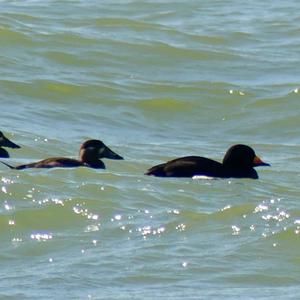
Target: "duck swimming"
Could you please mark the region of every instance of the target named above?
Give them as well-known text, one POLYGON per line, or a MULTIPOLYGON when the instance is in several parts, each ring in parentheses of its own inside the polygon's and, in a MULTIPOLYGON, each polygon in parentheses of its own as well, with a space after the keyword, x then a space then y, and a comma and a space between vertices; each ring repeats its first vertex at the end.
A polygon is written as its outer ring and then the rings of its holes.
POLYGON ((1 147, 16 148, 20 148, 20 146, 14 143, 4 136, 4 135, 0 130, 0 157, 4 158, 8 158, 9 157, 9 153, 4 149, 1 147))
POLYGON ((53 168, 57 167, 66 168, 81 167, 81 166, 99 169, 105 169, 105 165, 99 158, 106 158, 118 160, 124 159, 110 149, 101 141, 92 139, 86 141, 81 145, 79 155, 79 160, 69 158, 59 157, 55 157, 46 159, 36 162, 16 166, 12 166, 6 163, 1 162, 12 169, 20 170, 30 168, 53 168))
POLYGON ((150 175, 162 177, 191 177, 199 175, 222 178, 248 178, 257 179, 258 175, 254 168, 260 166, 271 166, 264 162, 257 156, 252 148, 246 145, 238 144, 229 148, 224 157, 222 163, 213 160, 208 158, 196 156, 190 156, 178 158, 159 165, 154 166, 147 171, 144 175, 150 175))

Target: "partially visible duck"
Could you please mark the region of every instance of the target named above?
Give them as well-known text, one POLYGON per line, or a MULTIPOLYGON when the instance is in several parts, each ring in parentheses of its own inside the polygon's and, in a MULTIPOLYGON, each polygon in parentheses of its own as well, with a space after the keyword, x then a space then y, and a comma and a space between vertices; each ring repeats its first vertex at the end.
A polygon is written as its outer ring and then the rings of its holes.
POLYGON ((99 159, 103 158, 107 158, 111 159, 122 160, 123 158, 114 152, 105 145, 102 141, 98 140, 87 140, 81 145, 79 155, 79 160, 75 159, 60 157, 55 157, 46 159, 36 162, 16 166, 12 166, 6 163, 1 162, 10 168, 19 170, 23 169, 32 168, 53 168, 58 167, 65 168, 82 167, 80 166, 101 169, 105 169, 105 164, 99 159))
POLYGON ((4 136, 4 135, 0 130, 0 157, 4 158, 8 158, 9 157, 9 153, 4 149, 1 147, 16 148, 20 148, 20 146, 14 143, 4 136))
POLYGON ((257 156, 252 148, 246 145, 238 144, 229 148, 224 157, 222 163, 213 160, 208 158, 196 156, 190 156, 178 158, 159 165, 154 166, 147 171, 144 175, 150 175, 164 177, 182 177, 205 176, 223 178, 248 178, 257 179, 258 175, 254 168, 260 166, 271 166, 264 162, 257 156))

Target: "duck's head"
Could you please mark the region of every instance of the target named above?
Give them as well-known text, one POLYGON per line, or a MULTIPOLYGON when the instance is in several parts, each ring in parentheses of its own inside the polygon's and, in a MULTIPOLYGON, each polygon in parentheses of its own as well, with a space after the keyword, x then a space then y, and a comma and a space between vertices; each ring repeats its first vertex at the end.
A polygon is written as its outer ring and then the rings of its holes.
POLYGON ((229 166, 237 168, 251 168, 261 166, 270 166, 270 164, 264 162, 256 155, 254 150, 250 147, 246 145, 239 144, 233 146, 229 148, 225 155, 223 159, 223 164, 227 166, 229 166))
POLYGON ((117 160, 121 160, 124 158, 119 155, 106 146, 102 141, 98 140, 87 140, 81 145, 80 150, 80 157, 81 161, 88 162, 93 162, 98 160, 102 158, 105 158, 117 160))
POLYGON ((20 148, 20 146, 14 143, 4 136, 4 135, 0 130, 0 147, 18 148, 20 148))

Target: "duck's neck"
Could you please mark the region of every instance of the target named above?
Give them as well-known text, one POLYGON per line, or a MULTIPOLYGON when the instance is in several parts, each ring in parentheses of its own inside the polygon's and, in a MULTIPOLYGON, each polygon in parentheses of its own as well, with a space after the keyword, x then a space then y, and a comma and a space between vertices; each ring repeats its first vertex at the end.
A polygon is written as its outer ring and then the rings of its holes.
POLYGON ((80 161, 86 165, 92 168, 100 168, 104 169, 105 167, 104 163, 97 157, 97 155, 89 151, 80 151, 80 161))
POLYGON ((3 148, 0 147, 0 157, 4 158, 8 158, 9 156, 8 152, 3 148))
POLYGON ((91 168, 101 169, 105 169, 105 164, 100 160, 96 160, 98 161, 88 162, 84 162, 85 165, 91 168))
POLYGON ((224 170, 228 177, 241 178, 248 178, 257 179, 258 177, 258 175, 256 171, 253 167, 245 166, 235 166, 224 164, 224 170))

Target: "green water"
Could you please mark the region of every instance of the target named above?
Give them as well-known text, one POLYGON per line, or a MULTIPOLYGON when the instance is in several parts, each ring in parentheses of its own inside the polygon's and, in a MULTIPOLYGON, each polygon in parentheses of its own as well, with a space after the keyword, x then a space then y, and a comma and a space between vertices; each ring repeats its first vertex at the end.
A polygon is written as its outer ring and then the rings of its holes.
POLYGON ((105 160, 106 171, 86 168, 13 171, 1 165, 0 218, 0 299, 277 299, 298 299, 300 295, 300 245, 299 167, 300 163, 299 112, 300 71, 299 66, 300 40, 299 1, 253 1, 246 3, 239 1, 163 1, 0 1, 0 75, 1 131, 23 148, 9 150, 11 158, 4 160, 12 164, 25 163, 52 156, 77 157, 80 144, 90 138, 100 139, 126 159, 122 161, 105 160), (260 180, 236 179, 226 180, 155 178, 142 175, 149 167, 178 156, 199 155, 221 160, 227 149, 236 142, 250 145, 263 160, 272 164, 271 168, 257 168, 260 180))

